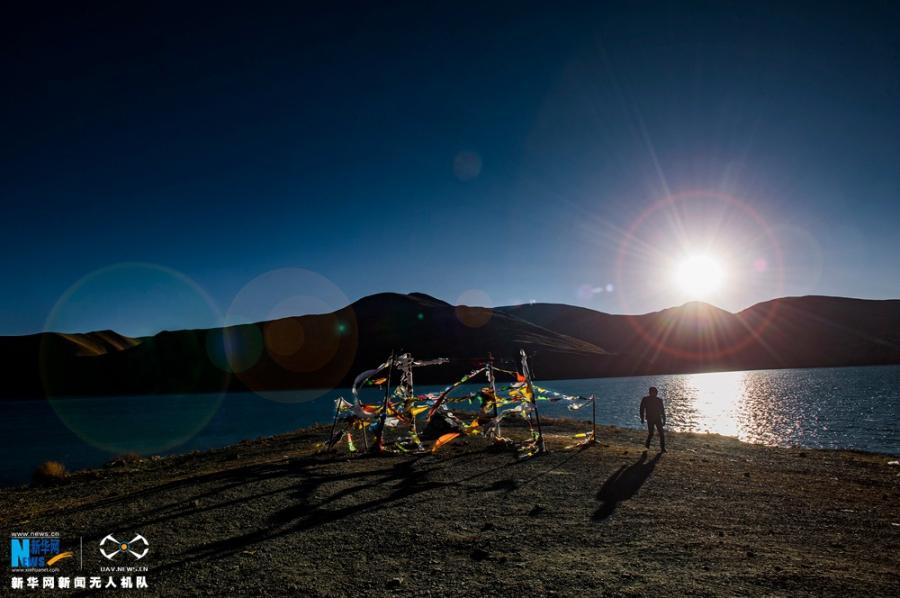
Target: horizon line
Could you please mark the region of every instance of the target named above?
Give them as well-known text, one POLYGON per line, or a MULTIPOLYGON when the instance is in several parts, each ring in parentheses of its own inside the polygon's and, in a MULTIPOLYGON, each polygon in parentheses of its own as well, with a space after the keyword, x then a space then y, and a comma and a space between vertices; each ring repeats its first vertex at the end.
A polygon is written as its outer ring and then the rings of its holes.
POLYGON ((639 317, 657 314, 674 309, 679 309, 694 304, 706 306, 736 316, 755 307, 776 301, 796 299, 834 299, 856 301, 900 301, 900 298, 890 298, 876 299, 872 298, 809 294, 805 295, 790 295, 768 299, 754 303, 738 311, 730 311, 714 304, 700 300, 693 300, 652 311, 640 313, 613 313, 573 304, 541 301, 533 301, 517 304, 490 306, 454 304, 424 292, 414 291, 406 293, 395 291, 379 291, 361 297, 348 303, 342 307, 329 312, 313 312, 279 317, 266 320, 258 320, 232 323, 209 327, 162 329, 148 335, 131 336, 110 328, 72 331, 68 330, 44 330, 21 334, 2 334, 0 338, 20 338, 45 334, 79 334, 112 333, 131 339, 151 338, 166 332, 180 332, 190 330, 209 330, 229 328, 302 317, 331 314, 351 307, 361 301, 381 295, 393 295, 401 297, 411 297, 415 295, 429 298, 452 307, 464 307, 495 310, 500 309, 526 307, 537 305, 544 305, 570 307, 594 312, 600 314, 618 317, 639 317))

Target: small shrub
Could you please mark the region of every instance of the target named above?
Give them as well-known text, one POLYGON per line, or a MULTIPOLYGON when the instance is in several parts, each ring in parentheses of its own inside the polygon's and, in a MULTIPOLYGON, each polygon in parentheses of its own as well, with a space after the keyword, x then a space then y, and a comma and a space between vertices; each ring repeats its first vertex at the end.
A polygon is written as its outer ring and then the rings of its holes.
POLYGON ((68 474, 64 465, 55 461, 46 461, 37 467, 32 476, 32 486, 47 486, 56 485, 62 483, 66 480, 68 474))

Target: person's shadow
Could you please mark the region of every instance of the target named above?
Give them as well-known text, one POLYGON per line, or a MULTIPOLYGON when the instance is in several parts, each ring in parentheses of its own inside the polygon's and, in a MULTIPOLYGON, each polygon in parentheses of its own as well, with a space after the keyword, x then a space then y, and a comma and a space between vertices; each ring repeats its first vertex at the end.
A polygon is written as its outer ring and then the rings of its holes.
POLYGON ((629 466, 624 465, 606 480, 598 492, 596 497, 602 503, 593 516, 594 521, 602 521, 608 518, 614 511, 620 502, 631 498, 651 475, 663 453, 659 453, 652 459, 647 462, 647 451, 644 451, 637 462, 629 466))

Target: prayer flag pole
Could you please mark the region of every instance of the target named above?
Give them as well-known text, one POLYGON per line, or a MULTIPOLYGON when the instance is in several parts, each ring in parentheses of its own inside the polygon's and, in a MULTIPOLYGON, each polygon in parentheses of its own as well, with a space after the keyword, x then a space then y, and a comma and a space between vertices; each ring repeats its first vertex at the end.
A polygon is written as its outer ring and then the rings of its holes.
POLYGON ((527 357, 524 349, 520 349, 520 351, 524 373, 526 378, 526 384, 530 394, 535 415, 535 418, 538 429, 538 452, 542 453, 546 452, 542 431, 541 421, 537 404, 537 398, 534 390, 531 373, 530 369, 527 362, 527 357))
POLYGON ((413 378, 413 369, 415 364, 411 354, 406 353, 407 359, 403 362, 404 370, 402 374, 401 385, 405 379, 404 391, 406 396, 404 398, 404 409, 408 404, 410 411, 411 426, 412 432, 412 436, 419 448, 421 448, 421 442, 419 442, 416 417, 411 411, 415 404, 415 398, 413 378))
POLYGON ((387 413, 390 391, 390 386, 394 360, 394 351, 392 350, 390 359, 388 375, 385 384, 385 391, 379 425, 377 430, 376 441, 373 447, 373 451, 380 453, 384 451, 383 440, 383 436, 387 413))
POLYGON ((334 440, 334 433, 339 413, 339 410, 342 398, 340 396, 335 403, 335 412, 332 426, 328 442, 328 446, 329 450, 337 443, 334 440))
POLYGON ((500 437, 500 423, 498 417, 497 395, 495 381, 495 376, 493 368, 493 363, 494 359, 491 351, 489 352, 488 367, 488 375, 490 382, 493 398, 493 416, 495 421, 494 432, 495 439, 500 437))

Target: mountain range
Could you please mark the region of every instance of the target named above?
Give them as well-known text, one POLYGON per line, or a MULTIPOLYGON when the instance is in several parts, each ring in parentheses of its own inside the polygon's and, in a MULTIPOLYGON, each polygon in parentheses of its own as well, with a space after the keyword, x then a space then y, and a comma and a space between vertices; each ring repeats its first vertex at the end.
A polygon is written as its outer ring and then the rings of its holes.
POLYGON ((338 387, 350 384, 357 373, 383 362, 393 352, 410 352, 417 358, 448 357, 449 365, 416 369, 416 383, 448 383, 493 356, 498 367, 513 369, 520 349, 528 351, 537 379, 580 378, 745 369, 900 364, 900 300, 870 300, 817 296, 781 298, 761 303, 734 314, 704 303, 692 303, 643 315, 613 315, 571 305, 539 303, 495 308, 455 306, 421 293, 402 294, 384 293, 369 296, 332 313, 300 316, 221 328, 161 332, 151 337, 131 338, 109 331, 72 334, 47 332, 28 336, 0 337, 0 353, 4 380, 0 393, 5 398, 110 394, 139 394, 338 387))

